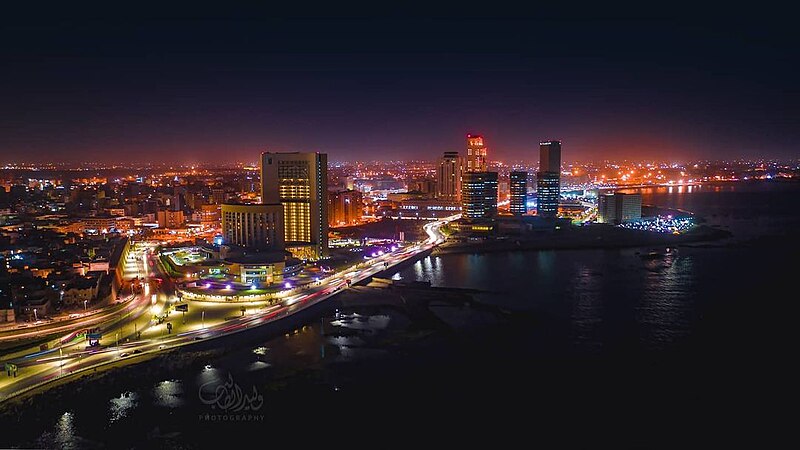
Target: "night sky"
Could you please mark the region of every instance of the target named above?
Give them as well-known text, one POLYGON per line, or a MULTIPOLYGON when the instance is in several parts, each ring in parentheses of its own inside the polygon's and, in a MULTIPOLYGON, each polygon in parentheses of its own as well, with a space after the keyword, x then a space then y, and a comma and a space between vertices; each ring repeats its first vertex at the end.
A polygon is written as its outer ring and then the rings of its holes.
POLYGON ((188 163, 227 160, 254 162, 261 151, 327 151, 330 160, 434 158, 446 150, 463 150, 466 133, 484 134, 493 160, 534 160, 540 139, 561 139, 565 161, 619 158, 677 160, 752 157, 800 158, 800 72, 796 62, 799 37, 791 23, 746 17, 669 19, 539 17, 527 19, 474 18, 442 19, 398 18, 321 19, 273 19, 243 14, 185 18, 131 17, 124 18, 7 16, 0 21, 0 161, 170 161, 188 163))

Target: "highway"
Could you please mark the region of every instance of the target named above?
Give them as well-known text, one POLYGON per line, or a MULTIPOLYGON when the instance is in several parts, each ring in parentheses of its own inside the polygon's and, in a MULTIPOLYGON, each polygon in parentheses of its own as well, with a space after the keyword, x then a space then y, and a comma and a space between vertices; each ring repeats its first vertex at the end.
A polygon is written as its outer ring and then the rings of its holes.
MULTIPOLYGON (((50 322, 42 321, 33 324, 19 325, 15 328, 0 332, 0 341, 13 341, 31 339, 52 335, 57 333, 68 334, 77 329, 86 329, 106 325, 132 315, 136 315, 144 311, 149 300, 147 291, 139 295, 132 296, 121 304, 114 305, 103 309, 81 313, 70 314, 68 319, 50 322)), ((148 270, 145 258, 146 247, 133 252, 134 256, 130 261, 126 261, 126 275, 132 276, 134 271, 141 279, 147 279, 148 270)))
MULTIPOLYGON (((338 273, 323 279, 274 305, 261 302, 228 304, 215 302, 189 301, 187 313, 171 312, 168 321, 158 323, 151 319, 152 315, 143 314, 147 307, 147 295, 143 294, 135 303, 139 315, 128 322, 113 325, 104 331, 101 346, 87 348, 80 338, 76 343, 43 352, 37 351, 3 361, 15 363, 19 368, 17 377, 0 376, 0 402, 24 390, 70 374, 90 369, 99 365, 132 358, 139 354, 157 352, 235 333, 276 321, 330 298, 349 286, 431 249, 444 241, 446 237, 438 230, 442 225, 458 217, 454 216, 426 224, 423 229, 429 237, 425 242, 405 247, 368 259, 338 273)), ((150 306, 152 313, 157 314, 168 309, 179 300, 160 294, 151 297, 150 306)), ((145 254, 139 254, 143 261, 148 260, 145 254)), ((152 265, 157 271, 157 264, 152 265)))

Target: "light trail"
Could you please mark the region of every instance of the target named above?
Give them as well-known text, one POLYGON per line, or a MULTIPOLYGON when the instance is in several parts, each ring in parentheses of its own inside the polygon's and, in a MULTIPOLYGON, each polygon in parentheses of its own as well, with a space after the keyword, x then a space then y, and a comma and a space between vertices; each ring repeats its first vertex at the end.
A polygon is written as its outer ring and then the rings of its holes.
MULTIPOLYGON (((25 357, 14 359, 29 372, 13 379, 0 379, 0 402, 25 389, 102 364, 128 359, 137 354, 162 351, 184 345, 189 345, 199 340, 203 341, 233 334, 276 321, 319 303, 335 295, 348 287, 432 248, 445 241, 445 236, 438 230, 442 225, 461 216, 457 215, 426 224, 423 228, 428 237, 425 242, 405 248, 399 248, 356 265, 356 267, 320 280, 313 290, 286 298, 279 303, 249 314, 225 319, 219 323, 174 334, 161 335, 150 338, 124 342, 132 336, 117 331, 116 345, 107 345, 94 349, 73 350, 57 356, 44 356, 55 351, 62 351, 70 346, 34 353, 25 357)), ((147 308, 151 304, 146 296, 142 295, 143 302, 147 308)), ((199 325, 186 322, 186 327, 199 325)))

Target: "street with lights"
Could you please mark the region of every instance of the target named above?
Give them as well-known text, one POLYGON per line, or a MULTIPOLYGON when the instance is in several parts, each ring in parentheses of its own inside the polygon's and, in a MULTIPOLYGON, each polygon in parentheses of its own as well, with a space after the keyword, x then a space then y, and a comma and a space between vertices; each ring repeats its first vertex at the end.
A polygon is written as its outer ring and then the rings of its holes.
POLYGON ((137 276, 144 280, 142 292, 128 300, 105 311, 77 318, 68 322, 49 325, 47 329, 21 330, 21 334, 42 333, 62 333, 63 337, 49 342, 46 349, 37 345, 5 356, 2 362, 16 367, 16 373, 0 376, 0 402, 27 390, 67 376, 116 362, 124 362, 137 357, 228 335, 277 321, 325 300, 352 285, 428 251, 446 239, 438 228, 459 216, 454 216, 423 225, 427 240, 372 257, 313 283, 293 288, 278 302, 226 302, 182 301, 173 295, 168 294, 160 281, 168 282, 159 265, 151 244, 139 243, 131 253, 130 261, 126 266, 126 278, 137 276), (98 338, 95 346, 87 345, 91 336, 98 338))

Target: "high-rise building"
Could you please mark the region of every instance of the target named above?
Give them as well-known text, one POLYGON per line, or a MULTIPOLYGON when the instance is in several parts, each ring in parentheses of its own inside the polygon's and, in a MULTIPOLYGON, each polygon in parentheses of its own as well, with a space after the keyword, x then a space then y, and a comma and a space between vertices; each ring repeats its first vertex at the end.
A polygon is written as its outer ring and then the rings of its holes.
POLYGON ((444 200, 459 202, 461 201, 463 161, 458 152, 447 151, 442 158, 439 159, 437 170, 437 198, 444 200))
POLYGON ((540 157, 539 172, 537 172, 537 215, 544 217, 553 218, 557 215, 560 196, 560 177, 561 155, 561 141, 546 141, 540 143, 540 157))
POLYGON ((527 172, 523 171, 512 171, 509 178, 510 192, 510 212, 515 215, 523 215, 527 213, 527 172))
POLYGON ((496 172, 468 172, 463 174, 462 193, 462 213, 465 218, 470 219, 477 219, 492 218, 497 215, 497 197, 498 175, 496 172))
POLYGON ((551 172, 560 173, 561 169, 561 141, 546 141, 544 142, 540 142, 540 157, 539 172, 551 172))
POLYGON ((364 206, 361 192, 354 190, 347 190, 343 191, 329 191, 328 194, 328 219, 330 227, 353 225, 360 223, 363 215, 363 210, 364 206))
POLYGON ((466 165, 463 169, 467 172, 486 172, 487 168, 487 149, 484 143, 483 136, 478 135, 467 134, 467 148, 466 165))
POLYGON ((171 209, 174 211, 183 210, 186 204, 186 200, 185 196, 187 191, 185 187, 181 186, 174 186, 174 193, 171 199, 171 209))
POLYGON ((292 252, 297 257, 304 259, 318 259, 328 255, 327 171, 327 155, 323 153, 280 153, 264 152, 261 156, 261 188, 262 202, 267 204, 278 203, 283 204, 286 249, 292 252))
POLYGON ((617 192, 613 193, 602 194, 598 196, 598 223, 620 224, 641 219, 641 193, 629 194, 617 192))
POLYGON ((283 250, 284 244, 284 233, 283 208, 281 204, 222 204, 221 209, 222 232, 226 243, 259 250, 283 250))

